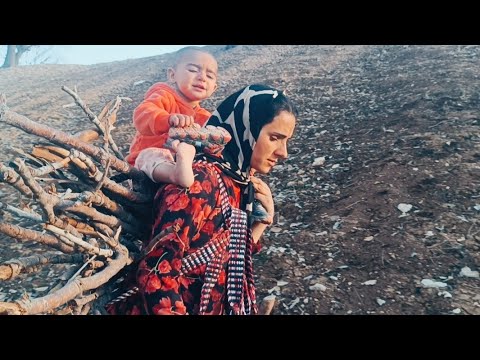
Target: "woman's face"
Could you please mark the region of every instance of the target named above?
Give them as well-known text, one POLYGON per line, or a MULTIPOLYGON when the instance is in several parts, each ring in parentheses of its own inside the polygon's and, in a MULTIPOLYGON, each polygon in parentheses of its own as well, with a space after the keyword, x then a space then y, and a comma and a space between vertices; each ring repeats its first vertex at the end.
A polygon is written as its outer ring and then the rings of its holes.
POLYGON ((287 141, 292 137, 296 122, 295 116, 291 113, 286 111, 282 111, 268 124, 264 126, 261 130, 252 154, 251 161, 251 168, 262 174, 267 174, 276 164, 279 159, 286 159, 288 155, 287 148, 287 141))

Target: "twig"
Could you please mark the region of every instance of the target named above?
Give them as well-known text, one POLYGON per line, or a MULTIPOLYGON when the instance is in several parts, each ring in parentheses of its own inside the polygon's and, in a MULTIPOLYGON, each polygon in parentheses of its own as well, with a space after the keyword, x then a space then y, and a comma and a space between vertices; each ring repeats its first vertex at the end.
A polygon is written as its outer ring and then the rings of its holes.
POLYGON ((21 129, 28 133, 42 137, 57 145, 64 146, 69 149, 74 148, 96 159, 104 166, 109 158, 111 158, 111 166, 116 170, 129 176, 129 177, 138 181, 145 181, 146 175, 141 171, 133 167, 126 162, 106 153, 103 149, 97 147, 83 142, 72 136, 67 134, 66 133, 32 121, 26 117, 7 109, 0 117, 0 121, 21 129))
POLYGON ((428 127, 429 128, 433 128, 445 122, 446 122, 446 120, 442 120, 444 121, 441 121, 435 124, 428 127))
MULTIPOLYGON (((62 90, 66 92, 73 97, 75 101, 84 111, 87 115, 90 120, 97 126, 101 133, 104 137, 106 133, 104 126, 100 122, 96 116, 87 106, 84 102, 78 95, 77 93, 71 90, 67 86, 62 86, 62 90)), ((109 135, 107 140, 115 154, 118 158, 123 160, 124 158, 117 146, 113 140, 109 135)))
POLYGON ((27 196, 31 196, 32 194, 31 190, 26 186, 21 176, 17 172, 1 163, 0 164, 0 181, 4 182, 9 184, 15 188, 23 194, 27 196))
POLYGON ((75 279, 81 272, 84 268, 96 258, 96 255, 93 255, 90 259, 83 264, 78 270, 67 282, 67 284, 75 279))
POLYGON ((60 161, 48 164, 42 167, 32 170, 31 172, 33 177, 40 177, 48 174, 62 168, 67 167, 71 160, 70 156, 60 161))
POLYGON ((94 192, 95 192, 99 191, 105 182, 108 177, 109 168, 110 164, 110 159, 108 159, 103 176, 102 177, 95 188, 94 192))
POLYGON ((23 179, 26 185, 27 185, 38 200, 43 210, 45 215, 45 219, 48 219, 49 222, 54 223, 55 221, 55 215, 53 211, 53 207, 56 203, 52 199, 53 197, 49 196, 35 180, 32 175, 29 169, 21 159, 18 158, 14 161, 18 168, 17 170, 20 175, 23 179))
POLYGON ((36 222, 41 222, 43 221, 42 216, 33 212, 28 212, 17 208, 11 205, 6 204, 0 201, 0 209, 2 209, 10 212, 11 213, 23 218, 28 218, 26 219, 32 220, 36 222))
POLYGON ((86 250, 87 252, 95 254, 106 257, 110 257, 113 256, 113 251, 109 249, 100 249, 97 247, 93 246, 80 238, 76 237, 69 233, 64 230, 50 224, 46 224, 45 228, 55 234, 66 238, 72 242, 86 250))
POLYGON ((0 280, 11 280, 22 273, 26 273, 33 272, 32 268, 48 264, 73 263, 78 263, 84 261, 85 256, 81 254, 66 255, 60 254, 45 254, 41 255, 38 255, 9 260, 0 265, 0 280))
POLYGON ((73 246, 69 246, 63 243, 55 237, 50 235, 41 233, 37 231, 26 229, 16 225, 5 223, 0 221, 0 232, 1 232, 11 237, 19 240, 23 242, 31 241, 35 241, 61 251, 64 253, 70 253, 74 252, 73 246))

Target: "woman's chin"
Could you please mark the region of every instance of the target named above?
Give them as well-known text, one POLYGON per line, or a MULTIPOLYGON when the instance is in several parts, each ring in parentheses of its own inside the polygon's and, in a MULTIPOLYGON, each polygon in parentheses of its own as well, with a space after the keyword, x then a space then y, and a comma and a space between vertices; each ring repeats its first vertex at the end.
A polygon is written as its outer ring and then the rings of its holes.
POLYGON ((273 166, 267 165, 265 167, 264 165, 261 169, 257 169, 256 171, 261 174, 267 174, 272 170, 273 166))

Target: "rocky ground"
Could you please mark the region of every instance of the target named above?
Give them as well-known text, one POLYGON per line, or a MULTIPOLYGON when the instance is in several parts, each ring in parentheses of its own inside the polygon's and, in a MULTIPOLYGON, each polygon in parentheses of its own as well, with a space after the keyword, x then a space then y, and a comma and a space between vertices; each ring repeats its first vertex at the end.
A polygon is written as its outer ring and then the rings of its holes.
MULTIPOLYGON (((264 178, 272 188, 277 206, 275 222, 264 238, 264 248, 256 257, 257 286, 260 299, 271 294, 277 298, 273 314, 480 314, 480 164, 480 80, 480 46, 251 46, 211 46, 220 63, 220 88, 212 99, 203 104, 211 110, 227 95, 249 83, 261 82, 286 90, 298 105, 300 116, 295 136, 291 141, 289 159, 264 178)), ((125 152, 133 135, 131 120, 132 111, 152 83, 165 79, 165 65, 169 55, 88 66, 58 65, 41 65, 0 70, 0 92, 6 93, 9 107, 33 120, 70 132, 91 127, 80 110, 70 106, 71 98, 59 88, 63 85, 75 88, 94 111, 99 111, 105 103, 118 95, 133 99, 120 112, 114 136, 125 152)), ((38 297, 57 276, 53 269, 44 269, 38 276, 26 275, 18 281, 0 284, 0 301, 15 299, 26 292, 38 297)), ((6 162, 14 157, 14 147, 28 150, 38 139, 0 123, 0 161, 6 162)), ((4 261, 38 249, 0 235, 0 260, 4 261)), ((0 202, 14 202, 19 196, 0 183, 0 202)))

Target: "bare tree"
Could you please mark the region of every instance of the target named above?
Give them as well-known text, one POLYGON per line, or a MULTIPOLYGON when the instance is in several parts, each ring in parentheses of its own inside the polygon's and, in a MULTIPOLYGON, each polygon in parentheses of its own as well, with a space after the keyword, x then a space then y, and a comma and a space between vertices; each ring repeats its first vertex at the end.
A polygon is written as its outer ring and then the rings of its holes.
POLYGON ((39 64, 48 62, 52 62, 51 51, 53 46, 31 45, 5 45, 6 51, 4 61, 2 68, 16 67, 20 65, 20 58, 25 59, 24 54, 28 53, 33 56, 28 56, 29 59, 23 64, 39 64))

